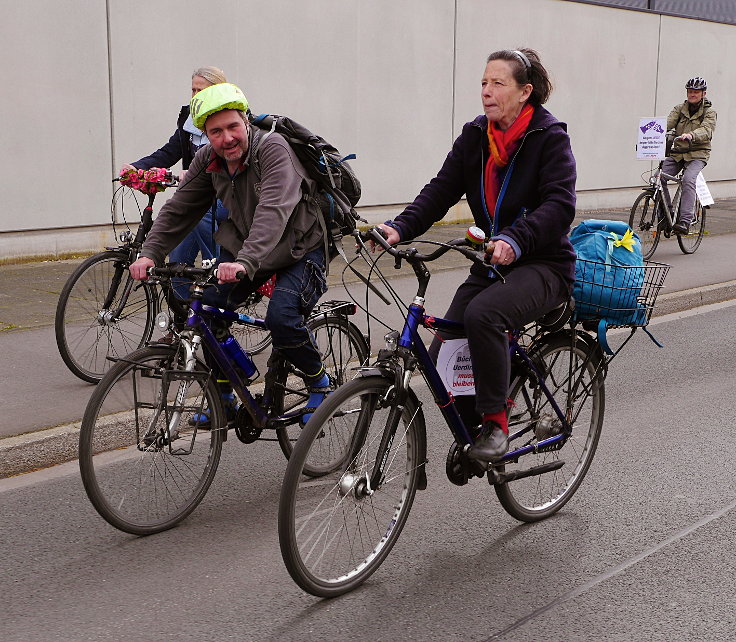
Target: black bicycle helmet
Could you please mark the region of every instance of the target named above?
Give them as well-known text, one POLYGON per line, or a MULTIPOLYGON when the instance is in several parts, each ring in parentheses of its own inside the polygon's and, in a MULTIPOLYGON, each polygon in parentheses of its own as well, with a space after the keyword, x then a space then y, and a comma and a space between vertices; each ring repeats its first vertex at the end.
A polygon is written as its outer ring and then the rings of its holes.
POLYGON ((686 89, 699 90, 707 90, 707 84, 704 78, 700 77, 693 77, 688 80, 685 86, 686 89))

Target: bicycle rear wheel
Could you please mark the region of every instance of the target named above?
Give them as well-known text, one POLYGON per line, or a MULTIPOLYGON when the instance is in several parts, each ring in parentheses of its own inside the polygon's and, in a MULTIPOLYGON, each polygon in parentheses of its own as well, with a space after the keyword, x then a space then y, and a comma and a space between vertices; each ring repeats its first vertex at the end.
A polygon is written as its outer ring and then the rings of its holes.
POLYGON ((333 597, 351 590, 367 579, 380 565, 396 542, 408 516, 417 489, 420 460, 420 436, 424 428, 423 417, 415 400, 410 397, 402 410, 391 397, 394 381, 375 376, 356 379, 339 388, 318 409, 303 431, 288 464, 279 502, 279 540, 284 561, 291 576, 302 589, 321 597, 333 597), (341 462, 336 462, 328 455, 323 474, 319 479, 312 479, 305 471, 306 462, 321 461, 324 435, 337 430, 350 436, 350 448, 341 462), (400 420, 393 440, 381 460, 386 462, 382 481, 375 488, 368 485, 376 464, 378 452, 390 415, 400 413, 400 420))
POLYGON ((108 357, 121 357, 142 346, 150 339, 157 310, 157 298, 151 285, 133 282, 128 271, 129 259, 127 252, 107 251, 87 258, 71 275, 61 292, 57 306, 55 318, 56 341, 62 359, 73 374, 87 382, 98 383, 111 366, 108 357), (122 303, 120 314, 115 313, 122 303))
POLYGON ((648 261, 653 255, 659 242, 661 234, 661 229, 659 223, 661 203, 659 199, 654 199, 651 192, 644 191, 637 198, 633 204, 629 220, 629 225, 632 229, 640 238, 643 259, 648 261))
POLYGON ((705 230, 706 213, 707 209, 703 207, 696 197, 694 216, 688 235, 677 235, 677 241, 682 252, 686 254, 692 254, 697 250, 702 241, 705 230))
MULTIPOLYGON (((231 332, 243 349, 253 355, 261 353, 271 342, 271 336, 269 330, 241 324, 234 323, 231 328, 231 332)), ((269 298, 257 292, 253 292, 244 303, 235 310, 235 312, 245 314, 258 319, 265 319, 269 298)))
POLYGON ((80 433, 79 460, 83 483, 88 496, 98 513, 110 524, 123 531, 138 535, 147 535, 171 528, 188 515, 203 498, 213 479, 219 462, 224 430, 201 430, 192 418, 204 408, 209 408, 214 426, 220 426, 223 415, 218 390, 205 365, 200 362, 193 373, 183 369, 182 351, 175 346, 156 345, 139 349, 114 365, 96 388, 85 410, 80 433))
MULTIPOLYGON (((326 370, 337 388, 353 378, 357 367, 365 364, 369 356, 368 347, 360 330, 344 316, 328 315, 309 320, 308 325, 315 339, 326 370)), ((309 394, 302 378, 296 374, 291 366, 285 364, 280 370, 283 374, 276 383, 275 389, 277 414, 284 414, 304 406, 309 394)), ((341 461, 348 445, 346 436, 338 431, 327 433, 320 442, 324 452, 330 451, 335 461, 341 461)), ((298 422, 277 429, 277 437, 285 457, 289 458, 302 429, 298 422)), ((325 464, 306 465, 305 474, 320 475, 325 464)))
MULTIPOLYGON (((566 333, 546 336, 530 355, 544 375, 544 381, 555 401, 573 427, 572 434, 554 450, 536 451, 500 468, 504 472, 512 472, 561 461, 565 464, 557 470, 494 485, 499 501, 507 512, 520 521, 533 522, 546 518, 558 511, 576 492, 589 468, 596 450, 602 426, 605 405, 604 382, 599 351, 590 343, 576 335, 566 333)), ((548 398, 544 395, 535 375, 526 371, 511 381, 509 410, 510 448, 515 449, 528 444, 533 445, 562 432, 563 427, 548 398)))

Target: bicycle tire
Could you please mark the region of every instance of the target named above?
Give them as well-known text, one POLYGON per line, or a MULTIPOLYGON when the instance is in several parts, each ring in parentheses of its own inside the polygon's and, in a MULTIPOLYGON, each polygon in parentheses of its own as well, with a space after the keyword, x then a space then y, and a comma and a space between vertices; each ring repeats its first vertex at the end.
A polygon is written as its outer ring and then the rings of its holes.
POLYGON ((60 355, 71 372, 81 379, 90 383, 98 383, 111 366, 108 357, 121 357, 144 345, 151 338, 157 309, 157 297, 153 286, 146 284, 134 284, 119 318, 113 319, 109 315, 119 304, 127 283, 131 278, 127 270, 130 260, 126 251, 105 251, 90 257, 81 263, 68 279, 60 294, 55 315, 55 336, 60 355), (104 310, 105 299, 109 296, 116 272, 119 281, 110 306, 104 310))
POLYGON ((629 222, 629 226, 639 237, 641 244, 643 259, 647 260, 652 257, 658 245, 661 235, 660 215, 661 199, 657 198, 652 203, 653 197, 651 192, 644 191, 637 198, 632 207, 629 222))
MULTIPOLYGON (((350 380, 355 373, 354 368, 367 362, 369 355, 368 347, 360 330, 347 317, 327 315, 308 320, 307 324, 314 337, 327 372, 337 388, 350 380)), ((295 374, 294 369, 286 363, 278 370, 281 374, 277 380, 274 392, 275 396, 275 414, 280 415, 303 406, 309 395, 302 378, 295 374)), ((276 433, 279 444, 286 458, 290 457, 294 446, 302 430, 299 422, 277 429, 276 433)), ((334 456, 339 459, 347 444, 339 442, 340 434, 328 434, 330 448, 334 448, 334 456)), ((311 467, 308 463, 305 467, 305 474, 319 476, 324 467, 316 464, 311 467)))
POLYGON ((103 378, 91 397, 82 420, 79 447, 79 464, 85 490, 96 511, 111 525, 125 532, 137 535, 148 535, 169 529, 189 515, 204 497, 214 477, 220 458, 224 430, 206 430, 190 425, 189 420, 204 407, 209 408, 214 426, 221 426, 223 412, 217 387, 206 366, 198 360, 195 374, 182 370, 182 351, 175 346, 154 345, 139 349, 116 363, 103 378), (178 438, 169 445, 162 444, 164 428, 178 409, 181 413, 177 426, 178 438))
MULTIPOLYGON (((269 330, 241 324, 234 323, 231 328, 231 332, 243 349, 253 355, 263 352, 271 343, 271 336, 269 330)), ((259 293, 252 293, 244 303, 235 310, 235 312, 246 314, 252 317, 265 320, 269 299, 259 293)))
POLYGON ((280 496, 278 528, 281 551, 287 569, 294 581, 304 590, 319 597, 334 597, 354 589, 376 571, 397 540, 405 524, 417 489, 420 461, 420 431, 425 429, 423 417, 415 400, 410 397, 405 404, 391 447, 383 461, 387 462, 382 483, 370 493, 365 491, 365 480, 372 472, 388 415, 399 406, 389 397, 395 381, 379 376, 353 379, 340 387, 318 409, 303 431, 288 464, 280 496), (305 476, 304 467, 326 431, 335 430, 338 425, 352 435, 349 455, 343 462, 317 480, 305 476))
MULTIPOLYGON (((545 382, 561 410, 573 419, 573 432, 559 449, 545 452, 534 452, 500 468, 504 472, 523 470, 564 459, 566 464, 558 470, 494 485, 497 496, 504 509, 513 517, 524 522, 534 522, 548 517, 557 512, 575 493, 589 469, 599 441, 605 409, 605 392, 600 353, 593 344, 576 335, 562 333, 544 337, 530 355, 544 372, 545 382), (571 384, 579 380, 574 399, 570 400, 571 384)), ((528 370, 516 377, 510 388, 509 427, 512 436, 510 447, 517 448, 525 444, 535 445, 541 440, 561 432, 562 426, 549 401, 538 385, 536 376, 528 370), (522 432, 516 440, 512 437, 522 432)))
POLYGON ((696 197, 694 217, 688 235, 683 235, 677 234, 677 241, 682 252, 686 254, 691 254, 695 252, 701 244, 705 231, 705 225, 707 208, 703 207, 696 197))

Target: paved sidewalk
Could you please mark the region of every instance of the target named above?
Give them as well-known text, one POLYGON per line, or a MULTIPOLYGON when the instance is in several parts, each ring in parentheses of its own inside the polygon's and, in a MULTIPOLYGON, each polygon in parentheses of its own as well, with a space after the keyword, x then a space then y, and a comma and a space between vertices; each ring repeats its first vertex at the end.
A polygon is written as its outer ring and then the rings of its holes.
MULTIPOLYGON (((68 277, 82 259, 0 266, 0 348, 4 356, 0 387, 0 398, 4 399, 6 434, 22 433, 0 439, 0 478, 72 459, 76 456, 79 422, 76 408, 61 420, 61 402, 71 398, 80 406, 91 392, 91 386, 83 384, 64 368, 58 355, 53 337, 54 314, 59 294, 68 277), (33 418, 33 427, 13 429, 24 415, 33 418), (36 390, 34 406, 22 398, 27 390, 36 390)), ((697 253, 692 256, 682 255, 673 240, 662 242, 653 259, 673 265, 654 314, 676 312, 702 305, 736 298, 736 262, 732 259, 736 248, 736 198, 718 201, 707 213, 707 235, 697 253)), ((468 224, 436 224, 423 238, 446 240, 463 236, 468 224)), ((467 267, 467 260, 451 251, 432 265, 433 273, 467 267)), ((628 220, 629 211, 579 212, 575 222, 588 218, 628 220)), ((343 278, 336 260, 328 279, 330 287, 337 289, 343 278)), ((407 272, 388 269, 384 271, 389 278, 407 276, 407 272)), ((356 282, 357 277, 347 277, 346 283, 356 282)))
MULTIPOLYGON (((12 265, 0 265, 0 332, 26 329, 53 325, 55 310, 59 294, 67 278, 79 263, 80 259, 12 265)), ((736 198, 720 200, 707 213, 707 235, 697 253, 708 253, 708 236, 730 233, 736 233, 736 198)), ((424 237, 439 240, 463 237, 468 224, 440 224, 434 226, 424 237)), ((590 212, 580 212, 576 218, 576 223, 586 218, 596 218, 628 220, 629 210, 609 210, 590 212)), ((433 265, 433 272, 465 266, 466 260, 456 253, 450 252, 433 265)), ((332 270, 328 278, 329 285, 334 286, 340 282, 340 270, 332 270)))

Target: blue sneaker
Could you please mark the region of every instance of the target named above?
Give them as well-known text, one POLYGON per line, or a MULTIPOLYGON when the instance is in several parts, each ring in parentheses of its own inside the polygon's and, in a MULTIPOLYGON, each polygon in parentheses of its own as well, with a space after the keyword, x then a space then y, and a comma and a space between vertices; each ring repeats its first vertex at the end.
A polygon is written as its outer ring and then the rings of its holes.
POLYGON ((322 380, 317 383, 322 385, 308 386, 308 390, 310 394, 305 407, 301 410, 300 425, 304 427, 318 407, 335 388, 332 378, 325 374, 322 380))
MULTIPOLYGON (((225 410, 226 418, 228 424, 235 421, 239 405, 234 393, 223 393, 222 398, 223 406, 225 410)), ((188 421, 189 425, 205 429, 209 429, 211 426, 210 413, 209 408, 205 408, 200 412, 193 415, 188 421)))

